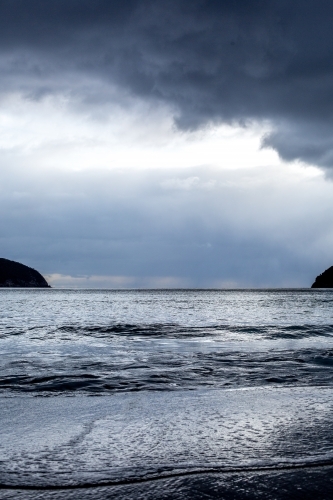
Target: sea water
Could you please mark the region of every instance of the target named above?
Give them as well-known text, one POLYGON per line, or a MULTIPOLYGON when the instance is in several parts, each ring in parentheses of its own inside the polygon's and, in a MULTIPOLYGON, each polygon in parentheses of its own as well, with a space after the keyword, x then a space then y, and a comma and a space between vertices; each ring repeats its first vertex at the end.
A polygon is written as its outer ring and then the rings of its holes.
MULTIPOLYGON (((225 496, 231 483, 226 477, 238 478, 229 498, 242 498, 241 491, 254 495, 249 483, 256 473, 255 487, 267 484, 259 478, 269 470, 271 483, 276 475, 293 471, 294 478, 304 470, 309 479, 309 469, 323 475, 333 464, 333 423, 332 419, 333 371, 333 290, 100 290, 8 289, 0 291, 0 476, 0 498, 120 498, 194 498, 220 498, 222 488, 225 496)), ((327 475, 318 482, 313 480, 307 490, 325 484, 322 494, 330 497, 327 475)), ((266 491, 250 498, 281 498, 266 491)), ((287 490, 293 499, 297 493, 295 479, 287 490)), ((303 474, 299 480, 301 491, 305 480, 303 474)), ((286 475, 278 480, 291 483, 286 475)))

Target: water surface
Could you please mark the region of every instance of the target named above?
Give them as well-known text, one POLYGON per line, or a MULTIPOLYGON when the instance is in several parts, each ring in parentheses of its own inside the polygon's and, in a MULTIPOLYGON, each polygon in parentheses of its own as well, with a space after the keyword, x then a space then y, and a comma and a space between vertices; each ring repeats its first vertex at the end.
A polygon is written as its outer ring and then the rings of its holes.
POLYGON ((331 385, 333 380, 333 292, 312 290, 210 291, 147 291, 37 290, 1 290, 0 295, 1 304, 0 323, 0 392, 5 395, 23 393, 32 395, 53 394, 73 395, 78 393, 103 395, 130 391, 196 389, 200 387, 222 388, 263 386, 273 384, 298 386, 303 385, 331 385))
POLYGON ((0 499, 6 499, 161 498, 207 498, 258 499, 333 498, 331 475, 333 463, 333 290, 145 290, 118 291, 96 290, 7 290, 0 291, 0 499))

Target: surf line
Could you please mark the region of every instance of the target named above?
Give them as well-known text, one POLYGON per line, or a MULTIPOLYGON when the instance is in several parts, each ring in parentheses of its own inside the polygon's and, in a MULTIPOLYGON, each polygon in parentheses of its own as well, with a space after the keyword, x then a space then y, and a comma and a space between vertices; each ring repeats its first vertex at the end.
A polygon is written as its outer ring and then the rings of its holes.
POLYGON ((279 464, 262 466, 222 467, 215 467, 176 472, 164 473, 160 475, 132 478, 127 478, 116 480, 107 480, 95 482, 89 482, 73 484, 53 485, 39 485, 23 484, 19 485, 0 483, 0 489, 31 491, 54 491, 110 487, 121 486, 152 482, 161 480, 200 475, 207 474, 231 474, 255 472, 270 472, 279 471, 302 470, 333 466, 333 459, 323 461, 304 463, 279 464))

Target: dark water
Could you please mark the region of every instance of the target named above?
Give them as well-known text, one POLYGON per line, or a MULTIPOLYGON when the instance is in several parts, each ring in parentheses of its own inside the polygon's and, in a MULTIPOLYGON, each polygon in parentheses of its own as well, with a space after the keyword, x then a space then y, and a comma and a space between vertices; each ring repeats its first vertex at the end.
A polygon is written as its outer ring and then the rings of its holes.
POLYGON ((0 292, 1 307, 0 324, 0 392, 4 394, 57 395, 89 394, 108 395, 115 392, 142 391, 171 391, 204 387, 219 388, 232 388, 274 385, 331 385, 333 380, 333 293, 328 291, 135 291, 4 290, 0 292))
POLYGON ((0 498, 238 498, 333 498, 332 468, 333 462, 333 290, 174 291, 0 290, 0 498))

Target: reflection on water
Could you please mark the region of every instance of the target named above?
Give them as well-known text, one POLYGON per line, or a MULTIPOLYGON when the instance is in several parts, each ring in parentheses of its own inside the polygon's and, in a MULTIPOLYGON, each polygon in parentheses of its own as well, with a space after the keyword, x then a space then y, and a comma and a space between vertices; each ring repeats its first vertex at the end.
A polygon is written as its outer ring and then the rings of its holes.
POLYGON ((226 388, 271 385, 332 385, 333 350, 333 295, 331 291, 306 290, 296 291, 137 291, 1 290, 0 341, 1 352, 0 367, 0 394, 74 394, 78 393, 103 395, 130 391, 195 389, 199 387, 226 388))
POLYGON ((303 467, 333 464, 333 426, 331 418, 333 393, 331 388, 315 388, 281 389, 260 388, 248 390, 208 390, 127 394, 101 398, 5 398, 2 402, 1 428, 3 432, 1 453, 2 482, 6 484, 50 486, 115 483, 186 475, 193 473, 238 471, 303 467))
POLYGON ((1 401, 0 424, 0 498, 136 498, 330 498, 331 486, 329 475, 333 461, 332 397, 333 365, 333 292, 316 290, 243 291, 132 291, 0 290, 0 387, 1 401))

